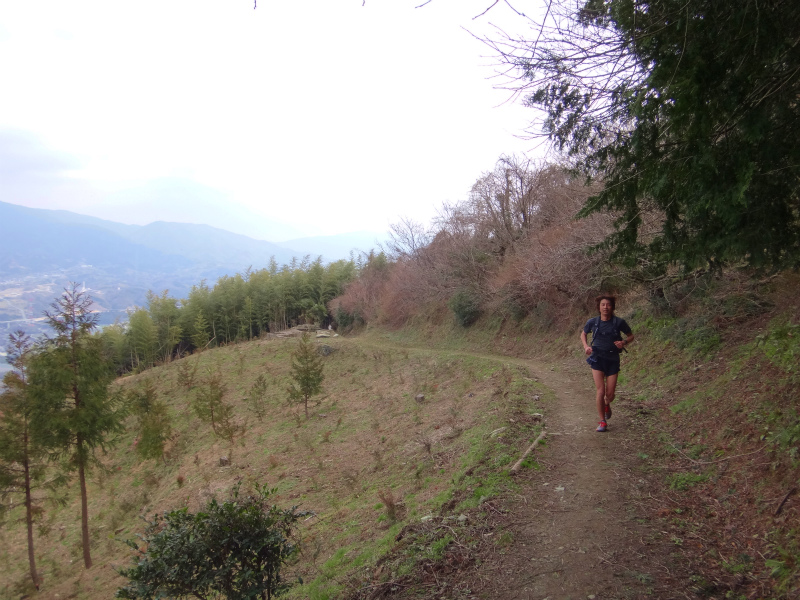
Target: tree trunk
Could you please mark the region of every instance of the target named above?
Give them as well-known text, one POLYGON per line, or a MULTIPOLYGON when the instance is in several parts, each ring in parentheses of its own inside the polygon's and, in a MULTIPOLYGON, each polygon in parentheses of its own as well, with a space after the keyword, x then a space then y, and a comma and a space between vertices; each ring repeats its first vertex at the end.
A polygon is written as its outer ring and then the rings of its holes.
POLYGON ((26 521, 27 529, 28 554, 30 574, 34 585, 37 590, 39 589, 39 577, 36 568, 33 538, 33 522, 30 467, 29 459, 27 455, 28 441, 27 430, 24 435, 24 445, 25 449, 24 466, 25 492, 26 521))
POLYGON ((77 439, 78 451, 78 468, 81 498, 81 528, 83 552, 83 556, 86 569, 90 569, 92 565, 92 561, 90 551, 90 543, 88 521, 88 502, 86 484, 84 458, 81 456, 83 448, 82 436, 79 434, 77 439))

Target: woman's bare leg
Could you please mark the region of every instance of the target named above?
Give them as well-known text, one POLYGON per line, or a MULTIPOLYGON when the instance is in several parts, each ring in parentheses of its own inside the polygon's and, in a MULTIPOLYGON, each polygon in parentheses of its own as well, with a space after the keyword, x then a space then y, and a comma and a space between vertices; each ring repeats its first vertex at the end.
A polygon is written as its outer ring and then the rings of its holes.
POLYGON ((606 377, 605 384, 605 404, 610 404, 614 400, 618 374, 614 374, 606 377))
MULTIPOLYGON (((600 422, 605 420, 605 401, 606 391, 605 374, 599 370, 592 369, 593 377, 596 388, 596 404, 600 422)), ((614 376, 615 381, 614 382, 616 385, 616 376, 614 376)))

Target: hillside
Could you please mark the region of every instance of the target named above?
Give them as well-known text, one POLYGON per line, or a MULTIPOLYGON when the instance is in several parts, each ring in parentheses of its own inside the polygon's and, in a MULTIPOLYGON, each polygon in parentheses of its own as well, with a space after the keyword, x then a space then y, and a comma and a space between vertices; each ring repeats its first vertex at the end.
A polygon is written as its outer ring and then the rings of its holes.
MULTIPOLYGON (((150 381, 167 405, 174 434, 164 461, 141 461, 136 454, 136 419, 104 462, 89 493, 96 567, 85 573, 80 566, 77 493, 69 488, 65 509, 47 508, 37 531, 37 555, 46 580, 40 597, 108 598, 121 581, 110 567, 127 564, 130 554, 120 541, 142 531, 140 516, 183 505, 195 511, 212 495, 224 497, 236 481, 265 483, 276 488, 274 500, 280 507, 296 504, 317 514, 301 526, 305 554, 289 571, 306 583, 289 594, 291 598, 532 597, 792 598, 799 589, 796 546, 798 421, 796 406, 797 275, 786 275, 761 281, 732 276, 707 280, 669 311, 632 292, 620 301, 620 314, 630 321, 638 338, 625 360, 610 432, 595 434, 591 381, 576 338, 583 316, 543 327, 535 320, 485 316, 468 330, 438 317, 393 332, 374 328, 361 335, 317 340, 335 350, 326 357, 325 392, 307 420, 283 399, 292 340, 269 338, 207 351, 117 381, 121 390, 140 390, 150 381), (216 376, 222 380, 239 431, 232 444, 219 439, 192 413, 191 400, 216 376), (547 436, 516 478, 507 471, 545 425, 547 436), (261 420, 247 407, 257 375, 268 377, 261 420)), ((24 532, 10 522, 3 530, 4 560, 13 574, 3 591, 5 597, 25 581, 24 532)))
POLYGON ((36 209, 0 202, 0 328, 10 331, 23 325, 29 333, 42 333, 35 321, 59 292, 71 282, 82 283, 91 292, 104 325, 125 318, 130 308, 145 305, 148 290, 158 294, 167 289, 174 298, 185 298, 192 287, 205 280, 211 285, 221 277, 267 268, 273 259, 278 266, 300 263, 305 256, 322 257, 326 263, 350 258, 352 252, 360 248, 366 252, 376 244, 377 235, 366 232, 296 239, 289 246, 250 238, 207 225, 157 222, 143 226, 123 224, 60 210, 36 209))
MULTIPOLYGON (((307 554, 296 569, 313 586, 330 594, 346 588, 346 565, 370 564, 386 549, 405 523, 435 512, 455 494, 479 483, 482 491, 459 499, 459 511, 476 506, 481 496, 494 497, 510 478, 495 471, 496 460, 507 465, 516 451, 511 441, 535 431, 537 421, 529 415, 546 403, 547 394, 524 369, 505 367, 501 361, 423 350, 403 349, 337 338, 324 341, 335 351, 326 359, 325 395, 307 422, 300 408, 286 405, 284 390, 293 340, 268 339, 208 351, 118 381, 122 390, 141 390, 147 382, 155 383, 159 398, 167 401, 174 433, 164 461, 141 461, 136 454, 135 418, 113 452, 102 460, 106 470, 98 472, 89 496, 97 569, 83 576, 79 561, 79 526, 74 488, 67 491, 69 504, 63 509, 48 508, 37 532, 37 554, 45 580, 45 596, 110 597, 122 581, 107 567, 127 564, 130 551, 119 540, 134 537, 142 523, 139 517, 187 503, 194 510, 213 494, 226 494, 235 481, 257 481, 276 488, 275 503, 300 504, 318 515, 302 527, 307 554), (214 437, 211 427, 199 421, 190 407, 194 395, 216 375, 224 381, 225 401, 233 405, 237 432, 233 445, 214 437), (260 420, 244 402, 257 376, 266 373, 269 383, 260 420), (496 441, 487 434, 504 426, 511 413, 523 418, 518 429, 496 441), (542 396, 538 408, 522 403, 536 391, 542 396), (219 464, 224 455, 231 466, 219 464)), ((16 527, 3 529, 4 560, 16 574, 5 583, 4 597, 25 579, 24 534, 16 527)))

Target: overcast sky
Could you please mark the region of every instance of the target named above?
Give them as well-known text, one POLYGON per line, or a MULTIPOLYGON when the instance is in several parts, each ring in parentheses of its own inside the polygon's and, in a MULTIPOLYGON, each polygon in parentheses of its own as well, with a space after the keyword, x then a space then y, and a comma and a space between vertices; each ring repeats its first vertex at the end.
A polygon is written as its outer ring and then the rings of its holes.
POLYGON ((0 200, 33 207, 63 209, 126 223, 144 224, 157 220, 205 223, 258 238, 279 241, 296 237, 366 230, 381 232, 403 215, 427 222, 441 204, 465 198, 473 182, 503 154, 540 153, 535 143, 518 138, 534 115, 531 110, 507 101, 508 93, 493 88, 493 61, 487 48, 462 28, 483 35, 495 24, 522 31, 528 26, 502 3, 475 20, 494 0, 435 0, 418 9, 419 0, 259 0, 256 11, 251 0, 97 0, 0 0, 0 200))

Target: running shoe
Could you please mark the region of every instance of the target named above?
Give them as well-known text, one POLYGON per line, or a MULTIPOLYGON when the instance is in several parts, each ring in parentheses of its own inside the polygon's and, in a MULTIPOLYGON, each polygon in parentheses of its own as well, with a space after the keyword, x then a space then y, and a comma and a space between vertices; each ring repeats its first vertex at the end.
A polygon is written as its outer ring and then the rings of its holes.
POLYGON ((604 416, 606 420, 610 419, 612 415, 612 412, 610 404, 606 404, 605 407, 605 412, 604 416))
POLYGON ((596 429, 597 432, 606 432, 607 430, 607 425, 605 421, 600 421, 598 426, 596 429))

